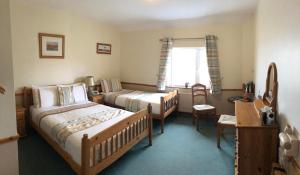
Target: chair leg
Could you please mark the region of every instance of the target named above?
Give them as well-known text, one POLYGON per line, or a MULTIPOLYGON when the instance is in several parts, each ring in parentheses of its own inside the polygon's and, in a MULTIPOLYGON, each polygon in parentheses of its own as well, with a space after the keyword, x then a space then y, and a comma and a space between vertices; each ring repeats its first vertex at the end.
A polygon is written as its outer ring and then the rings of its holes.
POLYGON ((218 117, 215 113, 214 116, 214 121, 216 127, 218 124, 218 117))
POLYGON ((217 125, 217 146, 220 150, 220 141, 221 131, 222 129, 219 123, 217 125))
POLYGON ((196 119, 196 130, 199 131, 199 122, 200 124, 199 120, 199 116, 197 116, 196 119))
POLYGON ((164 133, 164 119, 160 119, 161 133, 164 133))
POLYGON ((192 124, 195 125, 195 116, 193 114, 192 120, 192 124))
POLYGON ((192 114, 192 124, 195 125, 195 120, 196 116, 195 115, 195 111, 193 109, 192 114))
POLYGON ((216 109, 213 114, 213 116, 215 121, 215 125, 219 124, 218 123, 219 117, 217 116, 216 109))

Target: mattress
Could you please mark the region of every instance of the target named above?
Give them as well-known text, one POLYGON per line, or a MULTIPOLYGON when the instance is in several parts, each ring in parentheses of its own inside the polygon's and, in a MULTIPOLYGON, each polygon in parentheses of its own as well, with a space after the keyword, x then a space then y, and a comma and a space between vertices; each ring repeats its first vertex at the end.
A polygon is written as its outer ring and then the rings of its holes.
POLYGON ((36 108, 32 106, 30 110, 31 112, 32 121, 54 141, 58 143, 61 147, 64 150, 71 155, 74 161, 80 165, 81 165, 81 141, 84 134, 88 134, 89 138, 117 123, 133 114, 132 112, 114 108, 99 104, 94 104, 90 106, 91 102, 85 102, 78 104, 72 105, 61 107, 63 106, 56 106, 45 108, 36 108), (65 141, 63 147, 57 138, 53 134, 53 128, 65 122, 66 122, 66 118, 79 118, 82 116, 95 116, 101 119, 101 117, 110 114, 117 114, 109 119, 85 129, 73 133, 68 136, 65 141), (72 107, 76 108, 81 105, 85 105, 89 107, 80 108, 60 113, 48 115, 41 118, 41 114, 49 111, 58 109, 59 110, 64 110, 64 108, 68 108, 72 107))
POLYGON ((111 99, 109 102, 110 97, 113 96, 116 96, 115 98, 114 101, 114 105, 120 106, 125 108, 126 106, 126 102, 128 99, 132 99, 137 97, 138 96, 144 94, 148 94, 141 97, 143 98, 139 98, 139 107, 140 109, 147 108, 147 104, 148 106, 149 102, 152 106, 152 113, 155 114, 160 114, 160 98, 169 94, 165 93, 156 93, 140 91, 135 91, 123 89, 121 92, 116 92, 102 93, 104 96, 104 100, 106 103, 110 103, 111 99), (116 94, 121 94, 117 96, 116 95, 116 94))

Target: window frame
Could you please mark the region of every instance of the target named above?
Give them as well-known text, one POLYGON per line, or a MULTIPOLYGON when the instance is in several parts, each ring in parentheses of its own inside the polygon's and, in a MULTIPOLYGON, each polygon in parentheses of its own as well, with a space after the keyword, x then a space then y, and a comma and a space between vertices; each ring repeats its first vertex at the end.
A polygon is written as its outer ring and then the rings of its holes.
MULTIPOLYGON (((186 49, 195 49, 196 51, 196 57, 195 62, 196 65, 194 73, 195 73, 195 79, 194 83, 193 82, 189 82, 189 84, 188 88, 189 88, 194 84, 196 83, 200 83, 206 85, 208 89, 209 87, 210 89, 210 80, 209 73, 207 72, 207 78, 207 82, 200 82, 201 78, 201 58, 204 59, 202 58, 206 59, 206 65, 208 66, 207 64, 206 52, 206 48, 204 46, 200 47, 200 46, 198 47, 173 47, 171 52, 171 57, 170 61, 169 68, 168 68, 170 72, 167 73, 167 84, 166 86, 170 88, 186 88, 185 85, 185 83, 181 85, 177 85, 173 83, 173 71, 174 71, 172 62, 173 60, 173 49, 181 49, 179 48, 186 49), (205 54, 201 56, 201 52, 205 53, 205 54)), ((207 68, 207 69, 208 72, 208 67, 207 68)))

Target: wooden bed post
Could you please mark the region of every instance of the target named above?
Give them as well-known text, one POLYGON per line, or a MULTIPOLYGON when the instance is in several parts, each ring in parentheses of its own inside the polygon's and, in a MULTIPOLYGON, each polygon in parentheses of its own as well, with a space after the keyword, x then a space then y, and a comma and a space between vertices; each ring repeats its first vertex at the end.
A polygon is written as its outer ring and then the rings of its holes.
POLYGON ((25 112, 26 117, 26 121, 28 128, 26 129, 31 130, 32 128, 30 112, 30 106, 33 105, 33 98, 32 89, 25 87, 23 89, 22 106, 26 109, 25 112))
POLYGON ((179 94, 177 89, 176 92, 176 99, 175 97, 176 110, 174 111, 178 112, 179 108, 179 94))
POLYGON ((85 133, 82 139, 81 161, 81 175, 90 175, 90 146, 88 138, 88 135, 86 134, 85 133))
POLYGON ((161 97, 160 103, 161 102, 160 117, 160 121, 161 133, 164 133, 164 114, 165 110, 164 97, 161 97))
POLYGON ((149 133, 148 137, 149 141, 149 146, 152 146, 152 107, 150 103, 149 103, 147 108, 148 110, 148 125, 149 133))

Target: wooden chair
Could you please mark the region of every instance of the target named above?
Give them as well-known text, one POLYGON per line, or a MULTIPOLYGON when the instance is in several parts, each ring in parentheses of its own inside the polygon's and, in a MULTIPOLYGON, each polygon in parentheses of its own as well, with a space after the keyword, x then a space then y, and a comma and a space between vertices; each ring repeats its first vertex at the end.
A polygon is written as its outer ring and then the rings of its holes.
POLYGON ((217 147, 220 148, 220 138, 223 133, 224 128, 235 128, 236 124, 236 116, 228 115, 221 115, 218 121, 217 126, 217 147))
POLYGON ((206 86, 201 84, 194 84, 192 87, 192 95, 193 113, 193 123, 194 125, 196 119, 196 129, 199 130, 199 120, 200 116, 210 116, 216 119, 216 108, 213 106, 207 104, 207 95, 206 86), (196 104, 195 102, 195 98, 197 97, 200 96, 204 97, 204 104, 196 104))

